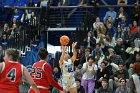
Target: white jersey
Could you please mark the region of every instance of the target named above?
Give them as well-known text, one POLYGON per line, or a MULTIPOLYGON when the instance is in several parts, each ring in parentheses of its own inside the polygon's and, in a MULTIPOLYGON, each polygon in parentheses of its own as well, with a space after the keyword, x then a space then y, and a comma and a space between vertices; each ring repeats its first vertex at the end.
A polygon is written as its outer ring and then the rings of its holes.
POLYGON ((132 77, 135 85, 136 91, 138 93, 140 93, 140 87, 139 89, 140 85, 140 76, 139 76, 135 74, 133 74, 132 77))
MULTIPOLYGON (((94 65, 90 66, 88 66, 87 71, 83 74, 82 79, 88 80, 93 79, 94 79, 94 72, 93 74, 94 71, 92 70, 96 70, 97 72, 98 68, 97 65, 92 66, 94 65)), ((87 68, 86 67, 87 62, 83 64, 83 68, 87 68)))
POLYGON ((67 59, 69 60, 67 61, 64 60, 62 67, 62 76, 68 75, 69 76, 74 76, 74 64, 73 64, 71 59, 67 59))

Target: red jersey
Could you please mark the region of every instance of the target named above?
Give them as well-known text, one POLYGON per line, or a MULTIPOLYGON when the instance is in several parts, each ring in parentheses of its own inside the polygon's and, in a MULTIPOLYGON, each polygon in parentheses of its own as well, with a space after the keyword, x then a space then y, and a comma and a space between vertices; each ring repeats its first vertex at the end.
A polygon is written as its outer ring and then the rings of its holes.
POLYGON ((60 90, 62 90, 64 89, 60 86, 58 84, 53 78, 52 69, 50 65, 44 61, 40 61, 35 63, 34 62, 33 68, 31 72, 31 75, 38 88, 42 88, 47 89, 49 88, 49 85, 51 85, 55 87, 60 90))
MULTIPOLYGON (((3 62, 3 66, 0 76, 0 90, 9 90, 9 93, 10 93, 11 90, 11 92, 12 93, 14 93, 12 91, 17 91, 17 93, 19 92, 19 88, 20 82, 22 78, 23 69, 23 65, 19 64, 21 63, 9 62, 3 62)), ((8 93, 7 91, 6 93, 8 93)))

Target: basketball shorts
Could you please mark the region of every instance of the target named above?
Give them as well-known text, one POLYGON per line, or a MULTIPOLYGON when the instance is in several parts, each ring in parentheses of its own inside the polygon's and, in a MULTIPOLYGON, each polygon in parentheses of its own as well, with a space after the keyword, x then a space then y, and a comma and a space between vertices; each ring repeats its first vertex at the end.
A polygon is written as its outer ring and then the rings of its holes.
POLYGON ((76 85, 75 78, 72 76, 63 76, 62 81, 63 90, 64 88, 67 92, 68 91, 72 88, 76 87, 76 85))

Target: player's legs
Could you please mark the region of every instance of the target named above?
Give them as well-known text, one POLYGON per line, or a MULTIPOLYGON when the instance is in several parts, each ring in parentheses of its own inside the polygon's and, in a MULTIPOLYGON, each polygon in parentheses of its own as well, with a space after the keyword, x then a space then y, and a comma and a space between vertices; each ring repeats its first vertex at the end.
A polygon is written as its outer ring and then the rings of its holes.
MULTIPOLYGON (((63 83, 63 89, 67 91, 68 91, 68 84, 63 83)), ((62 90, 61 93, 64 93, 62 90)))
POLYGON ((69 92, 72 93, 77 93, 77 89, 75 79, 76 78, 72 77, 69 79, 69 86, 70 84, 69 88, 69 92))

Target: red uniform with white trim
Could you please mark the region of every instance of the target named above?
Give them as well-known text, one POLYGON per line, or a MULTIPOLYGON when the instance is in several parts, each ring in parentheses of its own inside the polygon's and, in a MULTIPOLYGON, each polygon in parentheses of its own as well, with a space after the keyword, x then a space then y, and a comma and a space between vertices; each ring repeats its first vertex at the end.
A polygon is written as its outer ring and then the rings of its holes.
POLYGON ((22 77, 23 69, 23 65, 21 65, 21 64, 17 62, 18 63, 12 62, 3 62, 3 65, 2 70, 0 76, 0 93, 19 93, 19 87, 22 77))
MULTIPOLYGON (((31 72, 31 75, 34 81, 39 89, 41 93, 49 93, 49 89, 48 91, 49 88, 49 85, 51 85, 55 87, 60 90, 62 90, 64 89, 60 86, 58 84, 53 78, 52 69, 50 65, 44 61, 43 60, 35 63, 34 62, 33 68, 31 72)), ((31 87, 29 93, 35 93, 31 87)))

